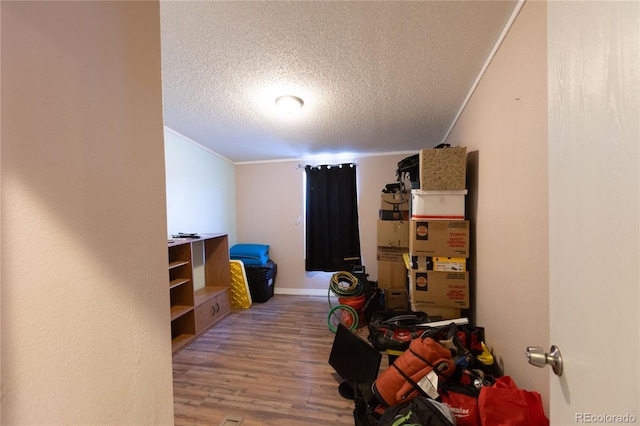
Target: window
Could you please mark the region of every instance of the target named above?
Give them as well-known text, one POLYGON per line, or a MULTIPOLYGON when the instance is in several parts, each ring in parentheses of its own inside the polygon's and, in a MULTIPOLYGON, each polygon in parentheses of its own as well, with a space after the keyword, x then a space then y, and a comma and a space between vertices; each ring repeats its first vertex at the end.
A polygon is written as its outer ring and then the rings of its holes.
POLYGON ((361 255, 359 233, 356 180, 356 164, 349 163, 337 165, 306 166, 306 252, 305 267, 307 271, 323 271, 327 272, 344 271, 351 271, 353 265, 361 265, 361 255))

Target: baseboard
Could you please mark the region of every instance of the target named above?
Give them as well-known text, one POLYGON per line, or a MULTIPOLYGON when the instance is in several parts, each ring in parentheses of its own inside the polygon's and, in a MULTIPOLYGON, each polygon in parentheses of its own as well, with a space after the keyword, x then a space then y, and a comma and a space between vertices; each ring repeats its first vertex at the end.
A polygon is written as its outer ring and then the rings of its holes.
POLYGON ((277 285, 274 289, 274 294, 290 295, 313 296, 327 296, 328 289, 309 289, 287 288, 278 288, 277 285))

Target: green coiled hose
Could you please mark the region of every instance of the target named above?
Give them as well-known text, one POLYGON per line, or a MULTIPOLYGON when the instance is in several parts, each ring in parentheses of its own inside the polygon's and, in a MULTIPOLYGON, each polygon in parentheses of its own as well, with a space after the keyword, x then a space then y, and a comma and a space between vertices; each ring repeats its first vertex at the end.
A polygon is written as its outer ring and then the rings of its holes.
POLYGON ((363 292, 363 286, 359 279, 349 272, 341 271, 333 274, 330 281, 328 292, 328 299, 330 310, 327 320, 331 331, 335 333, 337 328, 331 321, 332 318, 336 318, 353 331, 358 325, 358 313, 350 306, 341 304, 333 307, 331 301, 331 292, 338 297, 353 297, 360 296, 363 292), (345 316, 350 317, 347 321, 345 316), (336 314, 337 311, 342 311, 338 314, 336 314))

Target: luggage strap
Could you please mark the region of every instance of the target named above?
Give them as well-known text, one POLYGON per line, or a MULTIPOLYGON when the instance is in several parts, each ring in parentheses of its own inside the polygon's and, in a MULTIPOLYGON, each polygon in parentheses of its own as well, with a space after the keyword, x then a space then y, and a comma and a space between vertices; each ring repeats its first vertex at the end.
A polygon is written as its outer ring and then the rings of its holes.
MULTIPOLYGON (((410 377, 402 371, 399 367, 394 364, 391 364, 407 382, 416 390, 423 396, 430 398, 428 394, 410 377)), ((414 390, 412 390, 401 396, 403 400, 409 396, 413 391, 414 390)))
POLYGON ((421 356, 420 354, 416 353, 413 349, 409 348, 409 351, 415 356, 429 366, 433 368, 432 369, 439 377, 447 379, 446 378, 446 376, 442 375, 442 374, 438 369, 438 368, 431 363, 426 359, 421 356))

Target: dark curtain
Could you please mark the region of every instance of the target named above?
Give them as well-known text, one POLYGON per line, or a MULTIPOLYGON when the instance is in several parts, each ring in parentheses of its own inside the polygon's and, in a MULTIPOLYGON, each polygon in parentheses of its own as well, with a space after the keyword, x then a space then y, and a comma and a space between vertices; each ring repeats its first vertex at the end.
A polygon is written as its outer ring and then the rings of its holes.
POLYGON ((358 217, 356 181, 356 164, 342 164, 340 165, 306 166, 306 270, 331 272, 340 271, 351 271, 353 265, 361 265, 361 258, 358 217))

